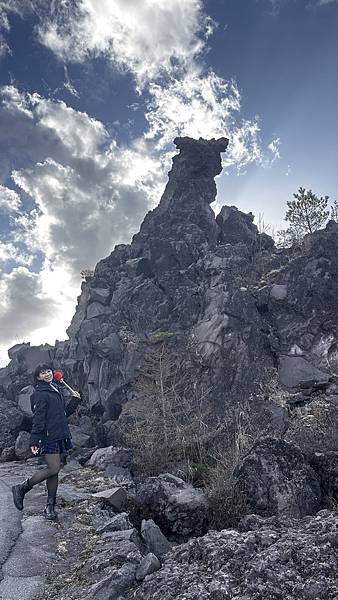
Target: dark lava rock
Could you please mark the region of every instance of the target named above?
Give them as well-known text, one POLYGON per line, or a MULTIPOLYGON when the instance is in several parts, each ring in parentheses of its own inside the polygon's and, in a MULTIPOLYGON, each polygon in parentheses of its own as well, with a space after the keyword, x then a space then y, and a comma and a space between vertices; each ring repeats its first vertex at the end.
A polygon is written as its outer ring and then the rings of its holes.
POLYGON ((268 516, 276 514, 297 518, 316 512, 320 508, 321 498, 320 480, 317 474, 309 464, 300 449, 296 446, 281 440, 266 438, 257 442, 235 471, 235 475, 237 479, 237 486, 241 489, 253 511, 261 515, 268 516))

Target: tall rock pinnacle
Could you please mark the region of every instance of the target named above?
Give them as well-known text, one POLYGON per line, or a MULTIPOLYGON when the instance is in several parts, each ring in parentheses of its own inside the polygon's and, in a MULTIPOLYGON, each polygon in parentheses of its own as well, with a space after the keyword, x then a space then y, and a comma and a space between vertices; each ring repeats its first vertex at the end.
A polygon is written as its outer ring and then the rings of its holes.
MULTIPOLYGON (((214 177, 220 173, 222 169, 220 153, 226 150, 228 143, 228 139, 224 138, 208 140, 201 139, 197 140, 187 137, 178 137, 173 141, 180 151, 173 159, 173 166, 169 174, 169 179, 159 205, 147 214, 140 228, 140 232, 133 237, 133 244, 139 244, 148 239, 149 235, 155 234, 157 238, 162 236, 166 239, 171 238, 178 241, 184 240, 189 245, 192 229, 199 234, 199 244, 207 243, 214 244, 217 240, 219 230, 215 220, 214 213, 209 205, 215 200, 217 191, 214 177)), ((178 254, 182 257, 181 249, 178 254)))

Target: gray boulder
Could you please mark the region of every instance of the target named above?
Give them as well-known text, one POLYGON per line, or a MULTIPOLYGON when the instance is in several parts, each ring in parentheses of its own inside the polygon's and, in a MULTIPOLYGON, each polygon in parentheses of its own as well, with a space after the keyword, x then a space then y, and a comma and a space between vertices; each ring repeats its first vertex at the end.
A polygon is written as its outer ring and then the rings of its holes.
POLYGON ((114 481, 118 485, 129 484, 133 484, 133 479, 130 470, 126 468, 122 467, 117 467, 113 465, 108 465, 105 470, 105 475, 114 481))
POLYGON ((135 577, 137 565, 127 563, 118 569, 114 569, 113 573, 91 586, 88 592, 84 598, 84 600, 118 600, 124 592, 125 593, 135 582, 135 577))
POLYGON ((110 294, 110 290, 107 288, 91 287, 90 289, 88 301, 91 302, 98 302, 102 304, 107 304, 109 299, 110 294))
POLYGON ((254 220, 254 216, 251 212, 247 214, 242 212, 235 206, 223 206, 216 218, 216 221, 219 226, 221 231, 220 236, 220 241, 224 243, 236 244, 237 243, 243 243, 250 246, 255 249, 259 248, 262 249, 270 248, 274 246, 274 242, 272 238, 266 234, 259 234, 257 227, 253 222, 254 220))
POLYGON ((94 345, 94 349, 98 354, 104 358, 108 357, 113 360, 117 360, 120 359, 122 351, 121 345, 119 337, 116 333, 111 333, 110 335, 104 338, 95 344, 94 345))
POLYGON ((270 297, 275 300, 280 301, 286 299, 287 295, 287 285, 281 284, 274 284, 271 289, 270 292, 270 297))
POLYGON ((137 581, 143 580, 148 575, 160 569, 161 564, 156 555, 150 552, 143 558, 138 568, 137 568, 135 576, 137 581))
POLYGON ((127 494, 124 488, 118 487, 120 488, 112 488, 105 490, 92 494, 92 497, 98 499, 103 500, 112 507, 117 510, 121 510, 122 507, 126 505, 127 499, 127 494))
POLYGON ((279 375, 280 383, 287 388, 312 387, 327 386, 330 380, 330 375, 322 371, 311 364, 301 356, 281 356, 279 364, 279 375))
POLYGON ((253 512, 263 516, 280 515, 287 517, 301 518, 306 515, 312 514, 319 510, 321 502, 321 493, 319 477, 306 460, 303 454, 298 447, 285 441, 272 438, 265 438, 256 443, 234 473, 237 480, 236 487, 240 493, 244 495, 253 512))
POLYGON ((141 525, 141 536, 145 543, 147 548, 148 552, 152 553, 161 560, 167 552, 171 549, 171 545, 159 528, 151 518, 147 520, 143 519, 141 525))
POLYGON ((18 401, 18 407, 24 415, 31 418, 32 416, 31 404, 30 397, 34 390, 34 386, 30 385, 23 388, 22 389, 19 394, 18 401))
POLYGON ((86 448, 89 444, 91 439, 89 435, 85 434, 79 426, 73 425, 70 424, 69 427, 74 445, 77 447, 86 448))
POLYGON ((190 484, 185 483, 183 480, 168 473, 162 474, 157 477, 149 477, 143 482, 137 485, 135 502, 150 514, 155 522, 169 539, 174 538, 178 540, 185 540, 192 536, 202 535, 207 531, 208 519, 208 502, 206 497, 202 490, 193 488, 190 484))
POLYGON ((94 467, 101 469, 105 469, 109 465, 126 468, 129 467, 132 461, 132 451, 128 448, 109 446, 104 448, 100 448, 93 453, 87 464, 94 467))
POLYGON ((32 453, 30 449, 30 435, 28 432, 24 431, 20 431, 15 443, 15 454, 18 459, 24 459, 32 457, 32 453))
POLYGON ((9 446, 11 447, 4 448, 1 453, 0 458, 0 462, 6 462, 13 461, 16 459, 15 446, 9 446))
POLYGON ((114 531, 131 530, 132 526, 129 520, 128 513, 124 512, 115 516, 103 525, 97 529, 97 533, 100 534, 110 531, 114 531))

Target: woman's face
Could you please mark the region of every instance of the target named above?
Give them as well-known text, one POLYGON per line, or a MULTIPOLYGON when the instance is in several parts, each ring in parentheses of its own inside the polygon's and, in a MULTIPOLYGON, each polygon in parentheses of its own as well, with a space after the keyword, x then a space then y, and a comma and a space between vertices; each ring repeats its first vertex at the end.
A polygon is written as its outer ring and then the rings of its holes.
POLYGON ((53 371, 50 369, 45 369, 47 370, 40 371, 38 378, 40 380, 49 382, 52 381, 53 377, 53 371))

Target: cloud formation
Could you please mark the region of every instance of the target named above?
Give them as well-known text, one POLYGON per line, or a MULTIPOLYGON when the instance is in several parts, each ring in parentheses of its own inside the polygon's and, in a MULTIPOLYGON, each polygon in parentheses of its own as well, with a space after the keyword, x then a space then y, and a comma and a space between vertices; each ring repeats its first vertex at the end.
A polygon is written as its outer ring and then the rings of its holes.
POLYGON ((48 100, 36 94, 23 94, 13 87, 7 87, 3 90, 0 114, 2 156, 6 154, 6 148, 10 148, 10 155, 5 159, 15 185, 34 202, 34 208, 27 204, 23 205, 17 192, 5 186, 0 186, 0 207, 8 214, 12 225, 7 242, 1 248, 0 278, 2 295, 2 306, 0 314, 0 329, 2 333, 3 354, 13 341, 10 337, 16 327, 23 334, 36 336, 36 317, 27 315, 38 308, 41 314, 39 324, 45 323, 44 335, 48 335, 48 342, 54 343, 50 333, 59 334, 66 329, 73 314, 80 285, 80 271, 85 268, 93 268, 98 260, 110 253, 115 244, 129 241, 150 206, 148 193, 157 182, 158 173, 161 169, 159 160, 145 155, 142 140, 136 142, 129 148, 118 147, 108 135, 102 123, 69 107, 62 102, 48 100), (34 257, 39 254, 45 258, 40 273, 32 273, 26 269, 6 273, 6 261, 13 260, 30 265, 34 257), (18 285, 26 280, 26 304, 13 303, 13 297, 18 285), (26 168, 10 168, 23 151, 26 168), (34 302, 35 295, 40 299, 41 309, 34 302), (24 249, 20 254, 13 249, 20 247, 24 249))
POLYGON ((131 71, 140 87, 161 75, 168 75, 187 67, 204 49, 204 39, 210 35, 214 26, 212 20, 203 13, 201 0, 145 0, 139 3, 132 0, 78 0, 77 2, 56 4, 48 19, 41 23, 39 31, 39 40, 65 62, 82 62, 88 58, 101 55, 107 57, 118 69, 131 71))

